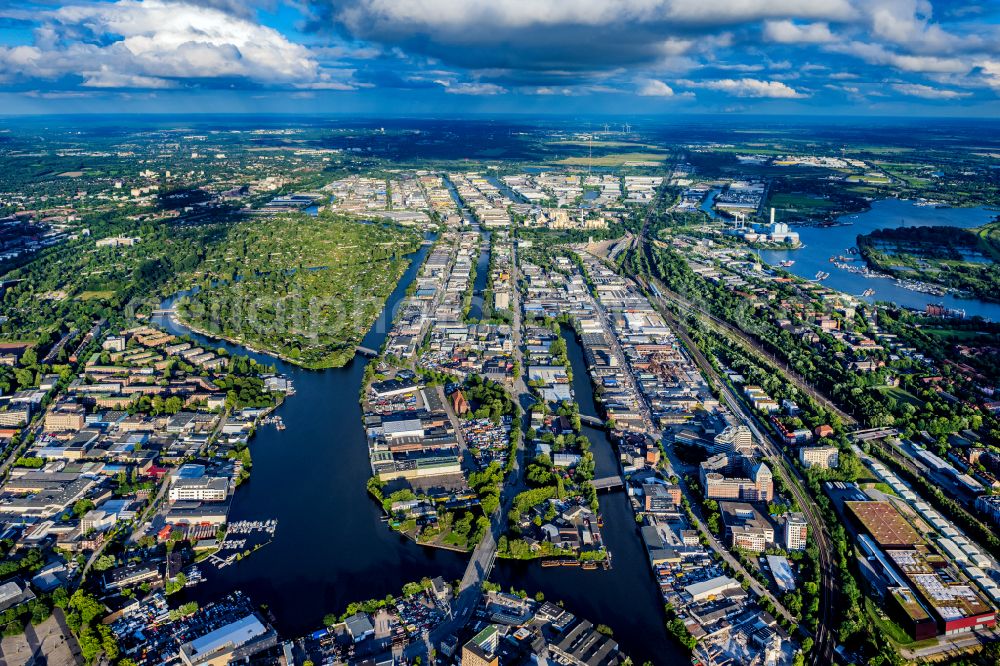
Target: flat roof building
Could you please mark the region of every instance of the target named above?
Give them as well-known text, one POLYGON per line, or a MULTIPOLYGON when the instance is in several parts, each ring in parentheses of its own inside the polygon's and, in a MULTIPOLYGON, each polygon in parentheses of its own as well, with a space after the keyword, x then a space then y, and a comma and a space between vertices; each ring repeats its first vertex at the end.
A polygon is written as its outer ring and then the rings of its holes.
POLYGON ((728 590, 741 588, 740 584, 733 578, 726 576, 719 576, 714 578, 689 585, 684 588, 685 592, 690 595, 693 601, 697 602, 721 595, 728 590))
POLYGON ((366 614, 361 612, 357 612, 345 620, 346 628, 352 639, 356 643, 374 635, 375 631, 372 622, 366 614))
POLYGON ((922 542, 922 538, 916 531, 889 502, 867 501, 848 501, 844 503, 847 509, 880 547, 887 548, 908 548, 922 542))
POLYGON ((180 656, 185 666, 224 666, 239 656, 239 651, 249 644, 273 634, 276 643, 276 634, 261 622, 254 613, 239 619, 189 642, 182 644, 180 648, 180 656))
POLYGON ((488 625, 465 644, 462 649, 462 657, 461 662, 463 666, 499 666, 499 659, 498 651, 500 635, 496 625, 488 625))
POLYGON ((176 478, 171 484, 168 497, 171 502, 182 501, 192 501, 221 502, 227 500, 230 482, 227 477, 211 477, 205 476, 193 478, 176 478))
POLYGON ((598 632, 588 620, 581 620, 568 627, 557 642, 550 643, 549 650, 559 658, 559 663, 569 664, 573 666, 608 666, 618 663, 618 644, 610 637, 598 632))
POLYGON ((719 502, 719 507, 725 527, 725 532, 731 546, 755 552, 762 552, 770 545, 774 543, 774 528, 767 518, 749 504, 737 502, 719 502))
POLYGON ((837 468, 839 464, 839 451, 837 447, 831 446, 807 446, 799 449, 799 458, 801 463, 806 467, 833 468, 837 468))
POLYGON ((808 527, 808 523, 803 513, 788 513, 785 518, 784 529, 784 546, 787 551, 796 551, 803 550, 807 547, 808 527))

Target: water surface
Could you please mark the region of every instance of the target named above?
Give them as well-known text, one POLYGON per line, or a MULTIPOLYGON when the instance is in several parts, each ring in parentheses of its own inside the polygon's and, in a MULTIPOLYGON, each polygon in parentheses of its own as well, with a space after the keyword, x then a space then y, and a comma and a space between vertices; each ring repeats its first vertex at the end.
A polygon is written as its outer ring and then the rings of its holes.
MULTIPOLYGON (((928 303, 942 303, 950 308, 964 309, 968 316, 980 316, 1000 322, 1000 304, 974 299, 959 298, 953 295, 937 296, 910 290, 897 285, 892 278, 868 278, 836 268, 829 258, 848 254, 847 249, 856 246, 856 237, 879 229, 906 226, 944 226, 960 228, 978 227, 991 221, 998 215, 997 211, 980 207, 962 208, 940 208, 916 205, 913 201, 885 199, 873 202, 871 209, 863 213, 843 215, 836 220, 844 225, 831 227, 795 226, 805 247, 797 250, 765 250, 760 252, 761 258, 774 266, 783 260, 794 260, 795 264, 787 270, 807 279, 813 279, 819 270, 830 273, 830 277, 823 281, 824 285, 861 298, 869 302, 888 301, 906 307, 922 310, 928 303), (869 288, 876 292, 870 297, 861 296, 869 288)), ((863 266, 864 261, 857 256, 854 265, 863 266)))

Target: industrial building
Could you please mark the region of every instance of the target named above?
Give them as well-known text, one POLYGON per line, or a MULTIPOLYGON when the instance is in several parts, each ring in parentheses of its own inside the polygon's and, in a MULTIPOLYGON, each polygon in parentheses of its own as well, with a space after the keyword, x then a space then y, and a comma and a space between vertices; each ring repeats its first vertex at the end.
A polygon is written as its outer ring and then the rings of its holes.
MULTIPOLYGON (((862 531, 859 540, 869 559, 868 564, 878 572, 884 584, 887 608, 915 639, 922 639, 937 635, 949 635, 996 626, 996 610, 957 568, 961 558, 949 560, 929 545, 892 504, 887 502, 847 501, 845 506, 862 531)), ((943 550, 957 550, 957 546, 939 543, 943 550)))
POLYGON ((719 502, 719 507, 725 527, 725 535, 730 545, 754 552, 763 552, 768 546, 773 544, 775 535, 773 526, 759 511, 749 504, 737 502, 719 502))
POLYGON ((247 657, 277 644, 277 633, 261 621, 255 614, 250 614, 180 646, 180 658, 186 666, 222 666, 247 657))
POLYGON ((923 541, 916 531, 889 502, 863 501, 846 501, 845 506, 849 512, 858 522, 863 531, 869 534, 881 548, 909 548, 923 541))

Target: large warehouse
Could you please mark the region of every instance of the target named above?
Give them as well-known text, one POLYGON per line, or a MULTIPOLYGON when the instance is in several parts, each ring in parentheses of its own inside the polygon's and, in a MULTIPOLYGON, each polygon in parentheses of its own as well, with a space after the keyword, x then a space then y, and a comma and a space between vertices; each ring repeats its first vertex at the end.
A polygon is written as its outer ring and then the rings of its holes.
POLYGON ((915 530, 892 505, 887 502, 869 501, 848 501, 844 504, 860 525, 875 541, 881 548, 909 548, 923 541, 919 534, 915 530))

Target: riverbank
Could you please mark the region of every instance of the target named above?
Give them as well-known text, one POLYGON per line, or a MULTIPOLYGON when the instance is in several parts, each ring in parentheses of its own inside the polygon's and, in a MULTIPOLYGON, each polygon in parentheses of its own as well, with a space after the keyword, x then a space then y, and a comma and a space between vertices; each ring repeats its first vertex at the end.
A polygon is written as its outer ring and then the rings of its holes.
MULTIPOLYGON (((358 394, 369 360, 359 355, 342 367, 310 371, 261 350, 254 351, 227 341, 217 343, 233 354, 247 354, 262 363, 276 365, 277 371, 291 379, 297 391, 293 399, 286 400, 278 411, 287 429, 260 428, 254 441, 254 474, 233 496, 230 521, 255 520, 263 516, 274 517, 282 524, 271 543, 250 557, 217 572, 196 587, 179 592, 170 601, 207 603, 240 588, 274 612, 278 629, 285 635, 303 635, 320 626, 324 615, 358 598, 381 597, 396 591, 406 582, 436 575, 450 581, 463 574, 468 556, 459 552, 421 547, 401 534, 390 531, 382 521, 382 511, 363 497, 369 464, 358 394)), ((427 255, 430 246, 425 245, 409 256, 410 265, 387 299, 381 315, 362 340, 364 347, 381 348, 393 314, 427 255)), ((205 345, 212 345, 211 339, 164 315, 154 317, 176 335, 190 335, 205 345)))
POLYGON ((978 316, 1000 322, 1000 304, 980 299, 959 298, 953 294, 935 295, 912 290, 897 284, 895 277, 868 277, 835 267, 829 258, 847 254, 848 248, 856 247, 857 237, 879 229, 906 226, 910 227, 943 226, 964 229, 977 228, 991 222, 996 215, 995 211, 981 207, 959 208, 939 208, 918 205, 918 202, 892 199, 874 200, 869 211, 838 217, 844 226, 812 226, 794 225, 806 247, 795 251, 777 250, 763 250, 759 253, 763 261, 775 267, 783 261, 794 261, 793 265, 784 269, 809 281, 820 271, 831 273, 822 285, 853 296, 868 303, 889 302, 901 307, 922 311, 929 305, 941 305, 946 309, 965 312, 967 317, 978 316))
POLYGON ((278 360, 295 365, 304 369, 310 369, 297 363, 292 359, 272 350, 267 350, 259 349, 244 341, 205 330, 192 323, 187 321, 180 317, 178 313, 172 311, 167 317, 175 326, 186 329, 198 335, 211 340, 219 341, 239 346, 250 352, 255 354, 266 355, 278 360))
POLYGON ((934 293, 929 287, 936 287, 940 294, 949 293, 964 299, 974 298, 1000 304, 1000 296, 996 292, 996 285, 1000 283, 1000 272, 995 261, 997 252, 988 242, 989 231, 984 238, 982 228, 956 229, 949 227, 929 226, 925 227, 902 227, 878 229, 857 237, 859 253, 870 269, 894 277, 899 281, 913 283, 917 290, 934 293))
MULTIPOLYGON (((541 566, 538 562, 498 558, 491 581, 506 589, 541 591, 547 600, 564 603, 593 622, 609 626, 624 652, 632 657, 634 663, 673 664, 690 663, 690 656, 676 643, 671 640, 666 630, 667 619, 657 580, 652 571, 629 495, 621 489, 598 492, 599 512, 603 519, 602 534, 606 548, 613 556, 613 566, 609 569, 586 570, 581 566, 541 566)), ((573 328, 565 325, 561 330, 572 372, 572 388, 581 415, 600 418, 594 397, 595 387, 589 374, 582 344, 573 328)), ((599 477, 620 473, 620 464, 613 444, 606 431, 584 423, 580 432, 590 440, 595 463, 595 474, 599 477)))

